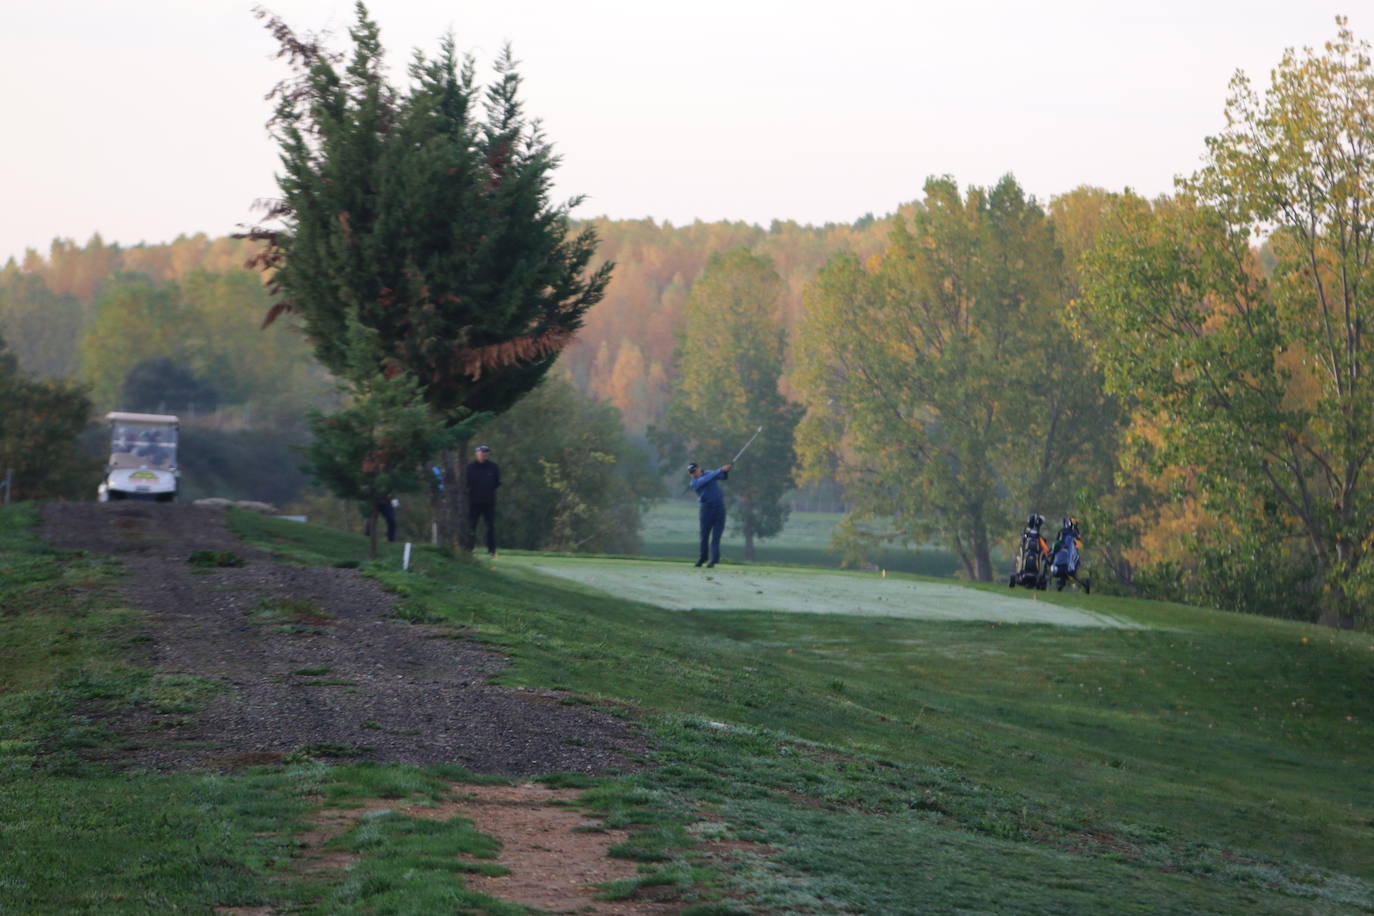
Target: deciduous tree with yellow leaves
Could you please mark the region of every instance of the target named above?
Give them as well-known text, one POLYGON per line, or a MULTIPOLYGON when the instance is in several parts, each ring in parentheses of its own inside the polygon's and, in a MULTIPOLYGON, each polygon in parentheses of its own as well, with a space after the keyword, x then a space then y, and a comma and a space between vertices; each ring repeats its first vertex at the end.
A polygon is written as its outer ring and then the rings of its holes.
POLYGON ((809 289, 795 353, 794 388, 809 410, 797 437, 805 480, 835 474, 852 506, 851 520, 879 524, 886 539, 910 544, 939 540, 957 553, 971 579, 991 581, 993 540, 1017 529, 1017 518, 1030 511, 1071 512, 1074 490, 1103 475, 1115 446, 1115 405, 1102 395, 1100 378, 1061 320, 1067 294, 1061 256, 1045 213, 1009 176, 990 189, 971 188, 963 195, 951 178, 933 178, 913 219, 895 218, 887 250, 866 262, 848 254, 832 260, 809 289))
POLYGON ((1078 318, 1090 332, 1111 389, 1129 394, 1166 419, 1157 424, 1161 463, 1192 468, 1209 507, 1230 521, 1235 546, 1231 573, 1270 583, 1295 566, 1311 565, 1317 616, 1330 625, 1351 625, 1374 596, 1374 488, 1369 478, 1374 466, 1374 352, 1368 332, 1374 319, 1371 209, 1374 205, 1374 72, 1369 44, 1357 40, 1341 18, 1337 36, 1321 50, 1286 51, 1262 95, 1242 72, 1231 83, 1225 131, 1208 139, 1206 165, 1181 184, 1177 197, 1153 203, 1122 195, 1088 261, 1078 318), (1254 240, 1266 234, 1273 272, 1262 271, 1254 240), (1296 555, 1285 549, 1289 533, 1299 533, 1303 545, 1296 555))

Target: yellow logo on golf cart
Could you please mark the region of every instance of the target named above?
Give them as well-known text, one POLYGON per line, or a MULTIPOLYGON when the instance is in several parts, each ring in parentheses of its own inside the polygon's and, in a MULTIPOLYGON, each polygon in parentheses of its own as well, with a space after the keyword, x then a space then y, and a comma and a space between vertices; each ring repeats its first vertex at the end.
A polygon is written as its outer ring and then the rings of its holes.
POLYGON ((157 480, 157 476, 156 473, 149 471, 141 470, 130 473, 130 480, 157 480))

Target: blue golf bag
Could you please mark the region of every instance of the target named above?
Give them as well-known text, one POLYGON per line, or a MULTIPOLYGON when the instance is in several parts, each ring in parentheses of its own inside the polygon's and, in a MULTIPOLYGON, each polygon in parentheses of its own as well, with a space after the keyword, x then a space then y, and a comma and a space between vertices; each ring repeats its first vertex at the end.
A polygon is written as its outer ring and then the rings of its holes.
POLYGON ((1088 578, 1079 578, 1082 545, 1078 520, 1072 517, 1064 517, 1061 521, 1061 528, 1052 548, 1049 575, 1056 580, 1056 589, 1062 591, 1070 577, 1083 588, 1085 593, 1090 593, 1091 584, 1088 578))

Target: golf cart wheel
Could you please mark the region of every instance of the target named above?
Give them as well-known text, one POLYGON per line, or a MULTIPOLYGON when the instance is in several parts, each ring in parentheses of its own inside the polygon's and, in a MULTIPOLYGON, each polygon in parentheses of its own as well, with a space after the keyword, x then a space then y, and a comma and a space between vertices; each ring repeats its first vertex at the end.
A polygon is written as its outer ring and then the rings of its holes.
POLYGON ((1056 579, 1056 590, 1061 592, 1064 588, 1066 583, 1066 579, 1062 577, 1056 579))
POLYGON ((1014 588, 1017 584, 1017 576, 1014 574, 1010 576, 1008 586, 1014 588))

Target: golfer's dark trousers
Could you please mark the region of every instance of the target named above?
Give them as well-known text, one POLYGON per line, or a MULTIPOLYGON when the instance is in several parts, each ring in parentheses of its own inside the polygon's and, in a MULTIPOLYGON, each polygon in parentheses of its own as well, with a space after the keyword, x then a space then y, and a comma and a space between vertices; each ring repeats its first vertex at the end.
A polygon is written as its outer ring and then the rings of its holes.
MULTIPOLYGON (((395 510, 390 501, 380 501, 376 504, 377 512, 385 522, 388 542, 394 542, 396 533, 396 519, 395 510)), ((371 535, 371 522, 369 518, 364 526, 364 535, 371 535)))
POLYGON ((475 545, 476 539, 476 530, 479 519, 485 519, 486 525, 486 540, 488 553, 494 554, 496 550, 495 523, 495 503, 473 503, 470 507, 469 519, 470 527, 470 534, 475 545))
POLYGON ((701 504, 699 508, 700 536, 699 563, 717 563, 720 558, 720 541, 725 526, 726 512, 724 505, 701 504))
POLYGON ((396 529, 397 523, 395 509, 389 499, 378 503, 378 509, 386 524, 387 541, 394 542, 396 537, 396 529))

